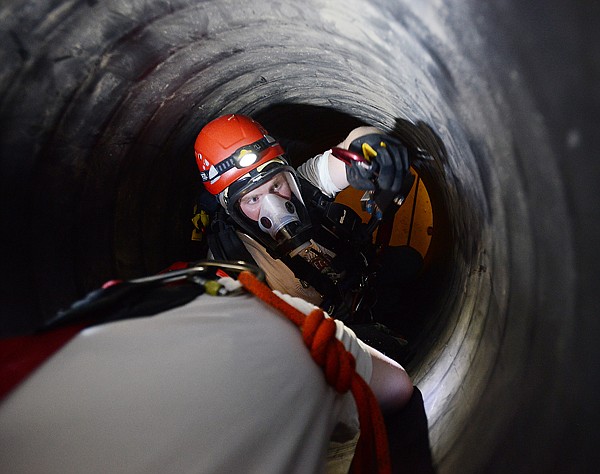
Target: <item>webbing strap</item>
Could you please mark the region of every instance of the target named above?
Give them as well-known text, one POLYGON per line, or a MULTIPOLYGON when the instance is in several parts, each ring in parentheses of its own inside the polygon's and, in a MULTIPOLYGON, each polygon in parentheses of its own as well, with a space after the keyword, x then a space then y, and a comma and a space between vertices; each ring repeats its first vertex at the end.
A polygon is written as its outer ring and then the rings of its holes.
POLYGON ((391 473, 391 466, 387 435, 383 418, 377 401, 370 387, 355 370, 355 359, 335 336, 335 322, 330 318, 326 318, 321 309, 314 310, 307 316, 279 297, 249 272, 241 272, 238 278, 244 288, 282 313, 301 330, 303 339, 316 363, 323 369, 327 382, 341 393, 350 390, 354 397, 357 407, 360 426, 360 436, 350 470, 355 473, 391 473))

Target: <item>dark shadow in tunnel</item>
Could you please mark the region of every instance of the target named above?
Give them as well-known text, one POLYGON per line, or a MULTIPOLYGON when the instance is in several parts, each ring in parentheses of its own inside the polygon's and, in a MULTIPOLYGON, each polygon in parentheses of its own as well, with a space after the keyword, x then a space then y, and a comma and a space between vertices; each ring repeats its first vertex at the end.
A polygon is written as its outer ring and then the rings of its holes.
POLYGON ((269 105, 253 114, 253 118, 263 125, 274 136, 280 140, 292 165, 296 167, 308 159, 334 146, 345 138, 349 131, 356 127, 368 124, 346 113, 332 108, 299 103, 276 103, 269 105))
MULTIPOLYGON (((443 141, 431 126, 422 121, 412 122, 408 120, 397 118, 391 133, 407 144, 412 155, 411 159, 412 165, 425 185, 429 194, 433 217, 433 230, 431 242, 423 261, 423 267, 417 278, 406 281, 400 290, 407 320, 408 331, 407 336, 412 343, 407 346, 401 356, 404 364, 409 370, 422 362, 423 355, 431 349, 443 325, 447 323, 444 308, 444 295, 451 291, 452 285, 450 275, 452 270, 451 249, 455 246, 456 240, 451 231, 451 213, 444 195, 446 177, 444 167, 447 162, 447 151, 443 141)), ((391 321, 384 316, 383 321, 391 325, 391 321)))

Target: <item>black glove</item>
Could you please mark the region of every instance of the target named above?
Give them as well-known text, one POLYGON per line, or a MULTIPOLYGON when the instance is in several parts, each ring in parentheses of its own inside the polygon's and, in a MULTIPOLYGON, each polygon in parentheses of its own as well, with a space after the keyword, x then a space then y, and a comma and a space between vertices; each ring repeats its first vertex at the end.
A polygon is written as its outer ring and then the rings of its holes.
POLYGON ((390 136, 381 134, 368 134, 353 141, 350 145, 349 150, 359 154, 369 162, 369 166, 365 167, 358 163, 346 165, 346 174, 349 184, 357 189, 389 191, 394 194, 399 192, 405 177, 409 171, 408 149, 398 140, 390 136))

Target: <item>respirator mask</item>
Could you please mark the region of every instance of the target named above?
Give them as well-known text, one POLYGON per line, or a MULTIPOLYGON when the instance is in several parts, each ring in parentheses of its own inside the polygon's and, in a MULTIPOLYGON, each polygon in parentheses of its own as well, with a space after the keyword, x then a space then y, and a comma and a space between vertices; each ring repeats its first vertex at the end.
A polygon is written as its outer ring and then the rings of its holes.
POLYGON ((292 201, 276 194, 268 194, 263 197, 258 221, 259 227, 262 231, 270 235, 274 240, 279 241, 288 240, 294 236, 295 232, 301 225, 300 220, 295 207, 292 201))
POLYGON ((288 255, 292 257, 309 244, 312 232, 312 227, 308 213, 301 195, 293 167, 279 163, 267 163, 264 169, 258 171, 254 176, 233 185, 228 200, 226 210, 243 231, 262 244, 273 258, 280 258, 288 255), (247 208, 255 203, 257 208, 250 212, 247 208))

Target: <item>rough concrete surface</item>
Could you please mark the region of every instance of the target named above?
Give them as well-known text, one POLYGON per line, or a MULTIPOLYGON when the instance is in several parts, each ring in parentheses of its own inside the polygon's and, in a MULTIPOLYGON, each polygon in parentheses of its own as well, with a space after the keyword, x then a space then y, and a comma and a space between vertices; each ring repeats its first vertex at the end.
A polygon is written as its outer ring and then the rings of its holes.
POLYGON ((199 184, 191 147, 201 125, 223 113, 240 112, 256 116, 297 150, 297 160, 334 143, 352 123, 365 122, 390 130, 397 127, 428 155, 417 164, 431 195, 434 217, 428 296, 421 296, 429 315, 408 368, 424 395, 434 459, 440 473, 523 472, 591 472, 598 463, 599 390, 598 245, 600 240, 597 198, 600 107, 600 17, 597 1, 520 2, 347 0, 343 1, 121 0, 94 1, 12 0, 0 4, 0 128, 2 255, 2 332, 6 335, 28 331, 57 310, 108 279, 134 277, 158 271, 174 261, 194 256, 189 237, 190 206, 199 184))

